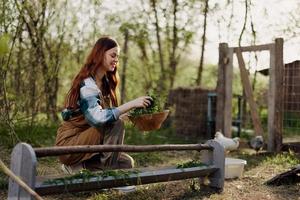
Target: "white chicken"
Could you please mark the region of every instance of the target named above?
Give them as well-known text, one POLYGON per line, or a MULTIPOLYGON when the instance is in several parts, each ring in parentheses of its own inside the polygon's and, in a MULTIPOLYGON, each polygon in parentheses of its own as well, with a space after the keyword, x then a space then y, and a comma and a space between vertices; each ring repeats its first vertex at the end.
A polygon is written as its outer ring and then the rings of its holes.
POLYGON ((263 138, 260 134, 259 136, 256 136, 250 140, 249 145, 249 146, 255 150, 256 152, 256 153, 263 148, 264 142, 263 138))
POLYGON ((217 131, 215 135, 215 136, 214 140, 218 142, 223 146, 226 151, 230 151, 235 150, 239 147, 239 139, 238 137, 232 138, 225 137, 220 131, 217 131))

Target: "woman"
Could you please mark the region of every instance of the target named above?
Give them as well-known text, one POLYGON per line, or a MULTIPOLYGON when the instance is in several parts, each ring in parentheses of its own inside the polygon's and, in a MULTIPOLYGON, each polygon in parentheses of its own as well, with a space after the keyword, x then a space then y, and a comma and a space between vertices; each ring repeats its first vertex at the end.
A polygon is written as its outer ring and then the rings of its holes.
MULTIPOLYGON (((151 97, 147 96, 140 97, 122 105, 118 106, 118 102, 116 94, 117 85, 118 85, 117 73, 119 54, 119 46, 115 40, 109 37, 102 37, 96 42, 85 63, 73 81, 71 88, 68 93, 65 100, 65 109, 62 113, 64 121, 60 126, 57 132, 56 142, 56 146, 87 145, 112 144, 110 145, 123 144, 124 136, 124 126, 121 116, 130 110, 136 108, 149 106, 151 103, 151 97)), ((109 168, 115 169, 118 168, 132 168, 134 164, 133 159, 128 154, 117 152, 105 152, 101 153, 90 153, 65 155, 58 157, 63 165, 63 169, 69 172, 83 168, 94 170, 109 168)))

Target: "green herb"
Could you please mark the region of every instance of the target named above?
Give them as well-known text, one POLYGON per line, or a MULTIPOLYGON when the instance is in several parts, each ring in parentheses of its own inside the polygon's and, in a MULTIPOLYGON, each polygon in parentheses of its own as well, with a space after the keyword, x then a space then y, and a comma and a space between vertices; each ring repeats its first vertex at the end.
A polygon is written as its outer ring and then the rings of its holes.
POLYGON ((197 161, 193 160, 185 163, 179 164, 177 164, 177 168, 188 168, 195 167, 206 166, 206 164, 205 164, 200 161, 197 161))
POLYGON ((162 111, 160 103, 160 99, 157 96, 153 95, 147 95, 151 97, 153 101, 151 101, 151 105, 145 108, 137 108, 132 110, 129 114, 134 117, 145 114, 150 114, 160 112, 162 111))
POLYGON ((120 170, 106 170, 99 172, 92 172, 86 169, 82 169, 84 170, 81 170, 77 173, 71 176, 63 177, 64 178, 49 179, 43 182, 43 184, 63 184, 65 185, 70 184, 75 180, 82 180, 83 182, 84 183, 88 181, 92 178, 97 178, 98 181, 102 180, 107 177, 111 176, 115 178, 115 179, 120 178, 124 179, 129 178, 130 175, 133 174, 137 174, 140 172, 137 170, 130 171, 120 170))

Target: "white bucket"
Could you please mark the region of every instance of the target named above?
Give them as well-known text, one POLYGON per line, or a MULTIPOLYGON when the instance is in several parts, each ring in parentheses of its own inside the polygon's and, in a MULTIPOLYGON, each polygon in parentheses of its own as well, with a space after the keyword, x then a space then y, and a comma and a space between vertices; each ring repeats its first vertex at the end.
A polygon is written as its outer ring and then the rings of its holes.
POLYGON ((245 160, 233 158, 225 158, 225 179, 240 178, 242 176, 244 168, 244 164, 245 166, 247 163, 247 161, 245 160))

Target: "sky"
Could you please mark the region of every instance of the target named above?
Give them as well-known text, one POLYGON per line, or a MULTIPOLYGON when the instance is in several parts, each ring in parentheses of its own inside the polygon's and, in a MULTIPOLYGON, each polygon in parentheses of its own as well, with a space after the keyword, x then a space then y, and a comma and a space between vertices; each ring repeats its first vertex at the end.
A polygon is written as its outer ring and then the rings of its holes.
MULTIPOLYGON (((284 63, 289 63, 294 61, 300 59, 300 36, 297 35, 293 37, 283 32, 284 28, 288 26, 292 26, 292 28, 296 33, 300 33, 300 27, 293 27, 291 19, 291 14, 300 15, 295 13, 297 7, 300 7, 300 0, 251 0, 251 11, 248 16, 246 31, 243 36, 242 42, 242 46, 247 46, 251 45, 252 38, 250 24, 250 14, 257 34, 256 44, 264 44, 273 43, 275 38, 282 37, 284 40, 284 63)), ((224 42, 228 43, 229 47, 233 47, 238 46, 238 38, 243 26, 245 10, 244 0, 235 0, 234 3, 233 10, 234 16, 231 23, 231 30, 229 33, 227 26, 230 20, 231 10, 231 6, 209 14, 208 18, 207 37, 207 41, 205 55, 205 64, 218 64, 218 47, 219 43, 224 42), (218 23, 217 19, 223 19, 218 23)), ((123 14, 128 8, 136 5, 143 0, 123 0, 121 1, 103 0, 101 6, 102 10, 112 13, 123 14)), ((251 65, 250 70, 256 70, 263 69, 269 67, 269 53, 265 51, 256 54, 258 58, 257 62, 254 58, 254 53, 251 54, 243 53, 246 64, 251 65)), ((190 52, 191 58, 196 58, 200 59, 201 39, 202 29, 200 28, 191 47, 190 52)), ((228 0, 209 0, 210 9, 218 3, 222 9, 228 0)), ((92 13, 99 16, 99 21, 105 20, 101 14, 97 13, 92 13)), ((198 18, 201 22, 203 21, 202 16, 198 18)), ((236 58, 234 61, 234 65, 236 65, 236 58)))
MULTIPOLYGON (((300 36, 291 38, 283 33, 282 29, 287 25, 291 23, 290 16, 291 13, 295 12, 295 9, 300 2, 299 0, 257 0, 252 2, 251 13, 255 29, 257 33, 257 40, 256 44, 264 44, 273 43, 275 38, 282 37, 284 40, 284 63, 292 62, 300 58, 300 36)), ((244 20, 245 7, 242 0, 241 3, 234 3, 234 26, 236 30, 235 32, 227 33, 226 31, 222 31, 221 38, 218 30, 226 30, 224 26, 219 28, 212 24, 208 27, 208 39, 206 55, 207 61, 214 63, 218 60, 218 48, 219 42, 226 42, 231 47, 238 46, 238 41, 239 35, 243 26, 244 20)), ((269 67, 269 53, 265 51, 258 54, 259 60, 256 67, 260 69, 269 67)), ((250 46, 251 35, 245 33, 242 42, 242 46, 250 46)), ((300 27, 294 27, 294 30, 300 33, 300 27)), ((247 29, 250 30, 250 21, 247 21, 247 29)), ((211 4, 223 1, 211 0, 211 4)), ((219 14, 224 16, 224 9, 219 14)), ((243 58, 247 60, 247 55, 243 58)), ((254 61, 251 64, 256 65, 254 61)), ((254 55, 248 55, 248 56, 253 57, 254 55)), ((232 11, 226 10, 230 13, 232 11)))

